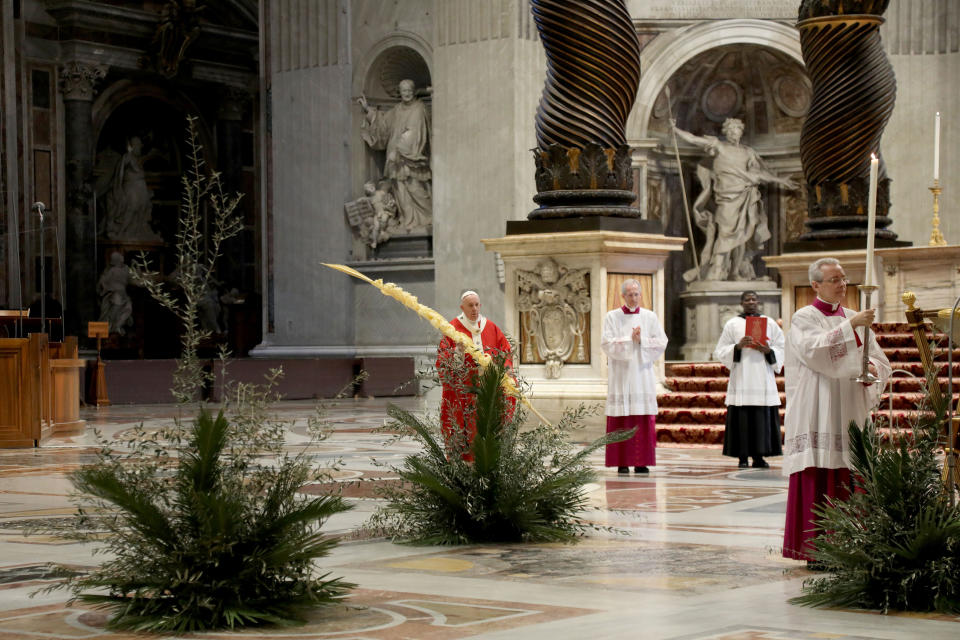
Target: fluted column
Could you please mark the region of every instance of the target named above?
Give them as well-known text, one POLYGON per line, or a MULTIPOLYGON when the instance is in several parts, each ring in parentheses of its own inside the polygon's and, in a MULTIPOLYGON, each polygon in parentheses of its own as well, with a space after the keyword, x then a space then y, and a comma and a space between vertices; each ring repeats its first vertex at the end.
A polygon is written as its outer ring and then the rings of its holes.
POLYGON ((91 205, 92 193, 92 172, 94 149, 92 118, 92 104, 95 86, 106 76, 107 66, 72 61, 60 67, 60 89, 63 95, 65 119, 66 208, 65 225, 65 293, 64 310, 67 335, 86 336, 86 322, 98 319, 96 288, 96 257, 93 252, 96 229, 91 205))

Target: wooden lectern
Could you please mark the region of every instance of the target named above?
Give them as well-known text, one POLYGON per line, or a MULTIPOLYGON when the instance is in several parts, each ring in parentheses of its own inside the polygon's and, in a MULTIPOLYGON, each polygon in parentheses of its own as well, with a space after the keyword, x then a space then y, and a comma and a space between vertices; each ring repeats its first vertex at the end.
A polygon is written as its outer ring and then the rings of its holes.
POLYGON ((101 347, 101 340, 109 337, 109 322, 104 322, 92 321, 88 323, 88 338, 96 338, 97 342, 97 352, 96 369, 94 377, 94 389, 95 405, 98 407, 111 405, 108 395, 105 378, 105 364, 102 360, 100 355, 101 347))

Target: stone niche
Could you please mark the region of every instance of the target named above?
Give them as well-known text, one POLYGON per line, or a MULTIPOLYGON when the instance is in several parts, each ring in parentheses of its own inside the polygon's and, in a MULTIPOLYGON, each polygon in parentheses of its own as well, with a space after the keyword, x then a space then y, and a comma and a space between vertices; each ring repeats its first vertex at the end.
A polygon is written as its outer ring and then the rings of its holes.
POLYGON ((353 191, 357 198, 345 204, 345 214, 354 236, 351 252, 355 261, 376 260, 403 260, 432 257, 432 230, 433 224, 431 150, 432 91, 430 70, 424 58, 413 48, 398 43, 386 47, 375 56, 368 69, 354 111, 353 191))

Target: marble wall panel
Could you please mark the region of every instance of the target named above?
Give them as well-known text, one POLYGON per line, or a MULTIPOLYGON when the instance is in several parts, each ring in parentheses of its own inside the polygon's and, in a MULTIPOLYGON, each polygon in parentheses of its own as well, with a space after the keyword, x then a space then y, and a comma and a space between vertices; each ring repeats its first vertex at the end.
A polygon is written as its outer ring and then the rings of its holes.
POLYGON ((265 342, 277 345, 344 345, 353 343, 353 323, 352 284, 346 276, 320 266, 320 262, 344 262, 348 260, 351 236, 343 211, 343 204, 348 198, 349 173, 348 150, 349 114, 342 106, 349 98, 350 74, 347 66, 325 66, 286 72, 274 75, 272 88, 273 184, 272 230, 272 272, 268 274, 268 284, 274 291, 274 333, 265 336, 265 342))
POLYGON ((761 19, 796 19, 800 0, 627 0, 628 10, 634 19, 673 19, 696 20, 751 17, 761 19))
POLYGON ((481 294, 485 314, 500 324, 504 310, 503 294, 494 254, 485 252, 480 240, 504 234, 506 220, 523 220, 535 206, 531 198, 535 194, 533 158, 529 150, 535 147, 534 118, 545 75, 545 57, 540 42, 516 36, 439 47, 436 56, 433 103, 434 127, 433 167, 434 177, 434 255, 436 262, 436 307, 447 316, 455 314, 462 288, 473 288, 481 294))
POLYGON ((922 54, 889 55, 897 78, 897 99, 895 108, 883 137, 882 150, 891 178, 892 228, 902 240, 907 240, 919 245, 927 245, 930 238, 932 211, 932 195, 928 188, 932 185, 933 157, 934 115, 939 110, 943 115, 940 145, 940 179, 943 190, 940 202, 941 230, 948 244, 960 243, 960 228, 956 213, 960 207, 960 114, 956 107, 960 102, 960 53, 922 54))

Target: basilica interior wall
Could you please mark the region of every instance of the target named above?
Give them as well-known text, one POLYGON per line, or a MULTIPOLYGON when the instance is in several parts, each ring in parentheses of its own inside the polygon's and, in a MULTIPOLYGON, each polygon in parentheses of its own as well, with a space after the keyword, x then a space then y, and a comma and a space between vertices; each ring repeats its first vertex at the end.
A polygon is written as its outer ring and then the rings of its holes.
POLYGON ((883 140, 882 148, 892 180, 891 192, 893 227, 901 239, 910 241, 917 245, 926 245, 930 238, 933 197, 929 189, 933 184, 934 113, 941 112, 942 122, 940 145, 940 183, 943 190, 940 201, 940 228, 948 244, 960 242, 960 226, 956 214, 960 201, 957 184, 960 173, 960 114, 956 107, 960 101, 960 4, 949 0, 892 0, 885 15, 886 21, 881 33, 897 79, 897 96, 896 105, 883 140))
POLYGON ((545 75, 545 57, 524 2, 500 2, 503 11, 487 21, 468 21, 467 5, 450 6, 438 19, 448 20, 439 26, 434 104, 436 146, 434 154, 436 291, 438 309, 446 316, 456 315, 460 292, 467 287, 479 291, 486 316, 502 318, 504 300, 495 255, 484 251, 479 239, 503 236, 507 220, 523 220, 535 206, 534 164, 530 150, 535 147, 534 118, 545 75))

